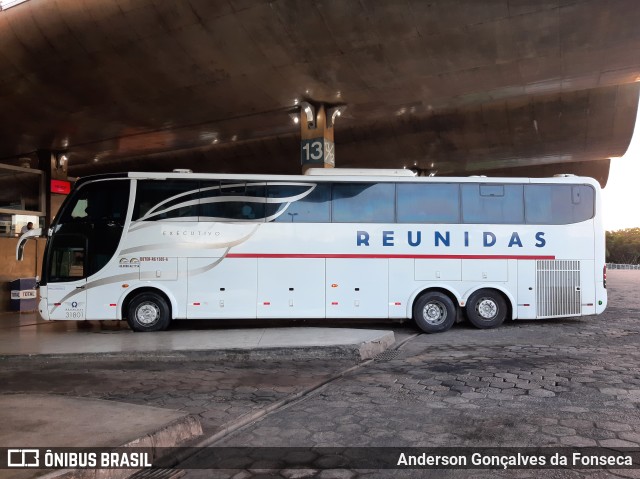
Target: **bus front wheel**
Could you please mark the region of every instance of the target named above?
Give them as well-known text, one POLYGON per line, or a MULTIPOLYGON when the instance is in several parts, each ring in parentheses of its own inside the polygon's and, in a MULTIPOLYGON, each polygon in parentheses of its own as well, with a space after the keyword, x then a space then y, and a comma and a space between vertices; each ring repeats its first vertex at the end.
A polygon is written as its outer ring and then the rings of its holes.
POLYGON ((452 300, 446 295, 440 292, 433 291, 425 293, 415 301, 413 309, 413 316, 414 320, 420 329, 427 333, 435 333, 447 331, 454 324, 456 317, 456 308, 452 300))
POLYGON ((503 323, 507 315, 507 305, 503 296, 495 290, 485 289, 474 292, 467 302, 466 307, 467 316, 472 324, 478 328, 483 329, 495 328, 503 323))
POLYGON ((157 293, 147 292, 138 295, 133 298, 129 304, 127 320, 129 325, 132 330, 137 332, 152 331, 161 331, 167 329, 171 320, 170 315, 170 309, 165 299, 157 293))

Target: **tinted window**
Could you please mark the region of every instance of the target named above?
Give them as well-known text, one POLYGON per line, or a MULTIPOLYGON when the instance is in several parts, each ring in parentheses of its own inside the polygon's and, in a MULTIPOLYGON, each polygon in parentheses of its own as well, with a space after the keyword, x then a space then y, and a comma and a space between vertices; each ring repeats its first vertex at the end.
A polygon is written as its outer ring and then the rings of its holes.
POLYGON ((526 220, 528 224, 570 224, 588 220, 594 216, 594 189, 588 185, 525 185, 525 198, 526 220))
POLYGON ((269 184, 267 190, 267 219, 276 222, 330 222, 330 184, 306 184, 302 185, 288 184, 269 184))
POLYGON ((399 223, 457 223, 459 219, 459 200, 458 185, 448 184, 411 184, 399 183, 397 187, 397 215, 399 223))
POLYGON ((390 183, 369 184, 365 183, 341 184, 343 183, 333 184, 333 208, 332 217, 334 222, 351 222, 394 223, 395 185, 390 183))
POLYGON ((107 180, 87 183, 79 188, 74 194, 69 205, 65 207, 60 219, 59 224, 74 223, 89 223, 112 222, 123 225, 125 220, 128 205, 130 186, 129 181, 121 180, 107 180))
POLYGON ((51 248, 50 265, 50 273, 49 282, 56 282, 71 281, 81 279, 85 277, 86 263, 86 241, 85 237, 78 235, 56 235, 53 239, 51 248))
POLYGON ((139 180, 137 184, 137 190, 132 219, 150 221, 164 220, 183 221, 197 219, 198 209, 199 183, 195 181, 171 180, 139 180))
POLYGON ((200 204, 200 221, 264 221, 265 215, 265 183, 248 183, 240 181, 223 181, 221 182, 203 182, 200 204))
POLYGON ((462 215, 464 223, 487 224, 493 223, 498 224, 520 224, 524 223, 523 189, 522 185, 503 184, 461 184, 462 196, 462 215))

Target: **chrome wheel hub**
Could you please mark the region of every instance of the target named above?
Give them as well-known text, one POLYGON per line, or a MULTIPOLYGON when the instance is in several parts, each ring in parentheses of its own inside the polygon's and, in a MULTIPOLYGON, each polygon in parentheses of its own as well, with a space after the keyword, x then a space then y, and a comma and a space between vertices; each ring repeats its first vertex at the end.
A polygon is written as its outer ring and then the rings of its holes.
POLYGON ((427 303, 423 309, 423 317, 426 322, 432 325, 437 325, 442 324, 445 320, 447 316, 447 312, 445 306, 439 302, 435 301, 433 302, 427 303))
POLYGON ((493 300, 489 299, 483 299, 478 302, 476 310, 480 316, 484 319, 491 319, 497 315, 498 309, 497 304, 493 300))
POLYGON ((140 323, 146 325, 152 324, 158 320, 160 316, 160 311, 158 307, 154 303, 148 302, 140 304, 136 310, 136 320, 140 323))

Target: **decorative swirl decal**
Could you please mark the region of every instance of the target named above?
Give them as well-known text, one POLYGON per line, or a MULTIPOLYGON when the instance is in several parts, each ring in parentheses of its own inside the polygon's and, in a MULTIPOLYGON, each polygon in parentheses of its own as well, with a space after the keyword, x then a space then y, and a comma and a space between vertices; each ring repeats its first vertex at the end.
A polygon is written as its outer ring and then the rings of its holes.
POLYGON ((119 255, 129 255, 141 252, 146 252, 156 250, 166 249, 166 248, 183 250, 187 249, 215 249, 226 248, 228 249, 243 243, 256 233, 260 225, 258 224, 247 234, 237 239, 229 241, 224 241, 212 243, 211 242, 203 243, 180 242, 176 243, 160 243, 145 245, 124 249, 120 251, 119 255))
MULTIPOLYGON (((197 195, 207 192, 215 192, 222 193, 224 189, 244 187, 244 183, 232 184, 196 189, 178 194, 164 200, 152 207, 142 217, 131 223, 130 232, 143 227, 143 222, 152 221, 160 222, 171 221, 179 221, 184 222, 195 221, 258 222, 269 222, 284 214, 290 204, 309 195, 316 187, 316 183, 288 182, 269 182, 269 186, 297 186, 308 188, 299 194, 283 197, 250 196, 244 195, 222 196, 204 196, 170 205, 169 204, 182 197, 197 195), (278 204, 285 205, 272 215, 242 218, 234 218, 211 216, 167 218, 158 218, 161 216, 176 210, 200 205, 215 204, 224 204, 227 203, 239 203, 278 204)), ((253 183, 247 186, 267 186, 265 182, 253 183)))

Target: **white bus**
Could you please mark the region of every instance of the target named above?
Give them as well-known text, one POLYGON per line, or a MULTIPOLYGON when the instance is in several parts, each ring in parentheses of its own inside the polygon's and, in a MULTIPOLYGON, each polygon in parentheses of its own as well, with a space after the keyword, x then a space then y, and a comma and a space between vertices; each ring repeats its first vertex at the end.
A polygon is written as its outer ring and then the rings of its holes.
POLYGON ((40 285, 39 313, 46 320, 127 320, 133 331, 164 331, 173 320, 215 318, 364 318, 413 319, 423 331, 431 333, 449 330, 461 311, 478 328, 493 328, 507 319, 529 319, 589 315, 603 313, 607 303, 604 235, 598 182, 590 178, 570 176, 536 179, 418 177, 351 170, 315 170, 315 174, 299 176, 235 175, 179 173, 134 173, 91 176, 78 181, 49 230, 40 285))

